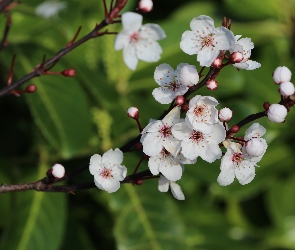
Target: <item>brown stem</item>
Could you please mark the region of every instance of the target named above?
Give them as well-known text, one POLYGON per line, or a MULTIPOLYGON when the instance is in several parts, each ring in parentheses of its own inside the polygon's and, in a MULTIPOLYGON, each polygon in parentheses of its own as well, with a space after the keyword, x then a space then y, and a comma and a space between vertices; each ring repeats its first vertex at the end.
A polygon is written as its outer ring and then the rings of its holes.
POLYGON ((4 30, 2 39, 0 43, 0 51, 1 51, 5 48, 7 40, 8 35, 11 25, 11 17, 9 13, 7 11, 6 15, 6 19, 5 28, 4 30))

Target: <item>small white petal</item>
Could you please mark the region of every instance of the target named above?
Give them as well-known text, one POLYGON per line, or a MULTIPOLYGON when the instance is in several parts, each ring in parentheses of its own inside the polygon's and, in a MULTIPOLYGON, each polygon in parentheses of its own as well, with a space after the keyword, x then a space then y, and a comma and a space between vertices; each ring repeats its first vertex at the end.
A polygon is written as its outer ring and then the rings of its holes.
POLYGON ((162 175, 160 175, 160 178, 158 180, 158 190, 161 192, 167 192, 169 189, 169 180, 162 175))
POLYGON ((254 179, 255 175, 255 170, 254 163, 246 161, 243 161, 239 166, 234 169, 235 175, 241 185, 245 185, 249 183, 254 179))
POLYGON ((120 149, 116 148, 114 151, 111 149, 104 153, 104 155, 102 157, 102 163, 119 164, 121 164, 123 160, 123 153, 120 149))
POLYGON ((221 171, 217 179, 217 182, 220 184, 218 185, 225 186, 229 185, 234 181, 235 175, 234 170, 231 168, 229 168, 225 170, 221 170, 221 171))
POLYGON ((142 15, 132 12, 125 12, 122 16, 121 21, 122 19, 122 25, 124 30, 133 31, 137 31, 141 28, 142 24, 142 19, 143 19, 142 15))
POLYGON ((130 70, 135 70, 138 63, 138 59, 136 55, 136 51, 133 45, 131 44, 124 48, 123 53, 123 59, 128 68, 132 69, 130 70))
POLYGON ((142 37, 147 38, 151 38, 155 40, 160 40, 165 38, 166 36, 165 32, 164 31, 159 25, 155 24, 145 24, 144 26, 143 24, 141 31, 142 37))
POLYGON ((176 198, 178 200, 185 200, 185 197, 180 186, 174 182, 170 182, 171 191, 175 199, 176 198))

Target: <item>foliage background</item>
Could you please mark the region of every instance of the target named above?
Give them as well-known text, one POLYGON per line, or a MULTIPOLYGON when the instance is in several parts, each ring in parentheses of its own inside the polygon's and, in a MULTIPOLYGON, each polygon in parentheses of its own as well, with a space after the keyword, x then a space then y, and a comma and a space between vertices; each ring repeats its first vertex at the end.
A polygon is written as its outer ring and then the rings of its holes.
MULTIPOLYGON (((221 107, 230 107, 234 112, 233 125, 248 115, 262 110, 262 102, 267 101, 274 103, 279 101, 277 86, 273 84, 271 74, 277 66, 287 65, 294 73, 295 4, 293 0, 269 0, 177 1, 154 1, 154 10, 144 16, 144 23, 158 23, 166 32, 167 38, 160 42, 164 51, 160 61, 152 64, 140 62, 136 72, 129 71, 122 61, 122 53, 113 50, 114 36, 104 36, 88 42, 64 57, 53 69, 57 71, 72 67, 77 71, 76 77, 46 76, 33 79, 32 83, 37 84, 38 92, 20 97, 9 96, 0 99, 0 181, 8 184, 33 181, 44 177, 47 170, 56 162, 62 163, 68 171, 88 162, 91 155, 95 153, 101 154, 110 148, 119 147, 138 134, 136 124, 126 116, 126 109, 131 106, 139 106, 142 124, 146 125, 149 119, 158 117, 166 107, 155 102, 150 93, 157 86, 152 77, 155 67, 161 63, 168 63, 174 68, 182 62, 198 65, 194 56, 185 55, 179 48, 181 34, 188 29, 192 18, 202 14, 211 16, 218 27, 224 15, 233 20, 232 32, 251 38, 255 45, 252 59, 261 63, 263 67, 254 71, 238 71, 231 67, 224 68, 218 78, 219 88, 213 93, 203 88, 199 93, 203 95, 212 95, 218 99, 221 107)), ((228 187, 220 187, 216 181, 219 171, 219 162, 208 164, 199 159, 195 165, 186 167, 183 178, 179 182, 186 196, 186 201, 176 201, 170 193, 160 193, 157 189, 157 180, 145 181, 142 186, 123 185, 117 193, 109 194, 96 189, 79 192, 75 195, 29 192, 0 194, 0 249, 151 249, 295 249, 295 212, 294 129, 295 115, 291 110, 285 124, 270 124, 265 117, 259 121, 267 130, 266 139, 270 145, 251 184, 242 186, 236 182, 228 187)), ((86 34, 103 19, 102 2, 97 0, 80 1, 68 0, 66 10, 61 11, 57 17, 46 19, 36 16, 34 10, 41 1, 27 0, 11 11, 13 23, 9 37, 10 44, 1 54, 1 87, 5 85, 13 52, 17 54, 14 81, 31 71, 41 60, 44 53, 49 58, 70 41, 79 26, 83 27, 80 36, 86 34)), ((124 162, 130 174, 142 155, 133 153, 125 156, 124 162)), ((70 182, 77 183, 91 180, 92 176, 87 172, 77 177, 70 182)), ((130 0, 125 10, 133 10, 136 5, 135 0, 130 0)), ((111 32, 122 28, 118 24, 108 28, 111 32)), ((3 27, 5 19, 2 15, 0 19, 3 27)), ((147 168, 146 162, 140 169, 147 168)))

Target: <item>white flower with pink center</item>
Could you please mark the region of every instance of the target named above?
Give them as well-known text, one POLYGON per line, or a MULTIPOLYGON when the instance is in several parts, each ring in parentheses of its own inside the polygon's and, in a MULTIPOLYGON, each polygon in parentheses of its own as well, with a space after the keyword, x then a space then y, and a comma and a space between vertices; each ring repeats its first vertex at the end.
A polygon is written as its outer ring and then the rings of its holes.
POLYGON ((169 190, 169 186, 170 186, 173 197, 177 199, 178 200, 185 200, 185 197, 180 186, 176 183, 172 181, 170 181, 165 177, 162 175, 160 175, 158 182, 158 190, 161 192, 166 192, 169 190))
POLYGON ((154 78, 160 87, 153 90, 152 94, 156 100, 157 101, 162 104, 168 104, 172 102, 176 97, 182 95, 186 93, 188 89, 188 87, 180 81, 179 76, 180 73, 182 68, 189 64, 183 63, 182 63, 177 66, 177 68, 175 72, 172 67, 170 65, 166 64, 162 64, 158 66, 155 70, 154 74, 154 78))
POLYGON ((170 111, 162 120, 157 120, 152 122, 147 125, 141 133, 142 134, 140 142, 142 143, 143 147, 143 151, 146 155, 151 156, 156 156, 161 152, 163 147, 168 151, 174 155, 176 155, 180 148, 180 143, 172 134, 171 129, 174 125, 180 121, 180 107, 176 107, 170 111))
POLYGON ((213 129, 210 133, 206 134, 196 130, 186 125, 188 124, 184 123, 179 123, 172 127, 172 133, 176 139, 183 141, 181 143, 182 148, 181 153, 187 158, 191 160, 195 159, 199 156, 204 160, 210 163, 214 162, 216 159, 220 159, 222 155, 222 152, 219 145, 225 138, 226 134, 225 128, 221 124, 217 123, 213 125, 213 129))
POLYGON ((254 179, 255 175, 255 168, 257 164, 262 158, 267 148, 267 144, 265 140, 261 138, 266 132, 265 128, 258 123, 254 123, 246 131, 244 139, 246 142, 244 146, 238 143, 230 142, 227 146, 224 142, 224 144, 227 148, 227 152, 225 154, 222 158, 221 163, 221 171, 219 175, 217 180, 220 185, 225 186, 229 185, 233 182, 235 177, 237 178, 240 184, 244 185, 250 183, 254 179))
POLYGON ((162 49, 157 41, 165 38, 166 37, 165 33, 159 25, 153 24, 146 24, 142 26, 142 16, 136 13, 131 12, 127 12, 122 15, 122 23, 123 29, 116 37, 114 46, 117 51, 123 49, 123 59, 126 64, 130 69, 135 70, 139 59, 146 62, 155 62, 159 60, 162 49))
POLYGON ((261 64, 255 61, 250 60, 251 52, 251 51, 254 47, 254 43, 251 40, 251 38, 241 38, 240 40, 241 35, 237 35, 236 37, 235 35, 235 44, 233 44, 229 51, 231 52, 229 53, 239 52, 241 53, 243 57, 241 61, 238 63, 233 64, 233 66, 240 69, 253 70, 257 68, 261 67, 261 64))
POLYGON ((185 121, 188 125, 188 126, 192 126, 194 130, 207 134, 211 133, 213 128, 212 125, 218 122, 218 112, 215 106, 218 105, 218 102, 214 97, 206 96, 203 97, 199 95, 196 96, 190 100, 189 105, 189 109, 187 112, 186 116, 185 121))
POLYGON ((95 184, 98 188, 106 191, 110 193, 117 191, 120 187, 120 181, 124 180, 126 176, 127 172, 126 167, 121 165, 123 158, 123 154, 120 149, 116 148, 114 151, 111 149, 103 154, 103 157, 98 154, 93 155, 90 159, 90 163, 89 168, 91 174, 94 175, 94 180, 95 184))
POLYGON ((150 157, 148 162, 148 166, 150 170, 153 175, 157 175, 160 173, 166 177, 169 181, 176 181, 180 179, 182 175, 183 169, 183 164, 192 164, 196 162, 195 160, 193 161, 186 159, 183 155, 179 153, 175 156, 173 155, 164 148, 163 147, 161 151, 158 155, 150 157))
POLYGON ((232 45, 235 42, 233 33, 225 27, 221 27, 215 28, 213 19, 208 16, 202 15, 195 18, 190 22, 191 31, 185 31, 182 36, 180 44, 180 48, 186 53, 190 55, 198 54, 197 59, 200 63, 201 66, 205 66, 210 67, 213 62, 219 54, 221 50, 228 50, 232 45))

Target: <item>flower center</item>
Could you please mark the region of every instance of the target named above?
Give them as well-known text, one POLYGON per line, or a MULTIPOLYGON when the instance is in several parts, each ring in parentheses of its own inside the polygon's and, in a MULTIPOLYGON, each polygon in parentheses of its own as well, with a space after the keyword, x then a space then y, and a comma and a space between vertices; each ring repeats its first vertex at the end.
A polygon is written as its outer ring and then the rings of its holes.
POLYGON ((173 81, 175 82, 170 82, 169 87, 168 85, 168 89, 169 89, 175 92, 180 86, 181 84, 177 82, 179 81, 173 81))
POLYGON ((171 155, 170 151, 169 153, 164 147, 161 152, 161 154, 165 157, 167 157, 171 155))
POLYGON ((203 139, 203 135, 202 132, 193 130, 192 135, 191 133, 190 139, 191 139, 196 142, 198 142, 202 140, 203 139))
POLYGON ((112 173, 111 169, 105 168, 101 171, 100 175, 104 178, 107 179, 108 179, 112 177, 112 173))
POLYGON ((138 41, 140 38, 140 33, 138 32, 134 32, 130 37, 130 43, 134 43, 138 42, 138 41))
POLYGON ((243 158, 242 157, 242 153, 234 153, 232 157, 232 161, 236 163, 238 163, 242 162, 243 158))
POLYGON ((159 133, 160 132, 163 137, 167 137, 171 135, 172 135, 171 128, 168 126, 164 126, 160 129, 159 133))
POLYGON ((202 37, 202 39, 203 39, 201 43, 202 45, 202 47, 207 47, 214 46, 213 44, 213 40, 214 40, 212 36, 210 35, 205 36, 207 37, 202 37))
POLYGON ((197 106, 194 110, 195 115, 198 116, 202 116, 205 108, 202 106, 197 106))

